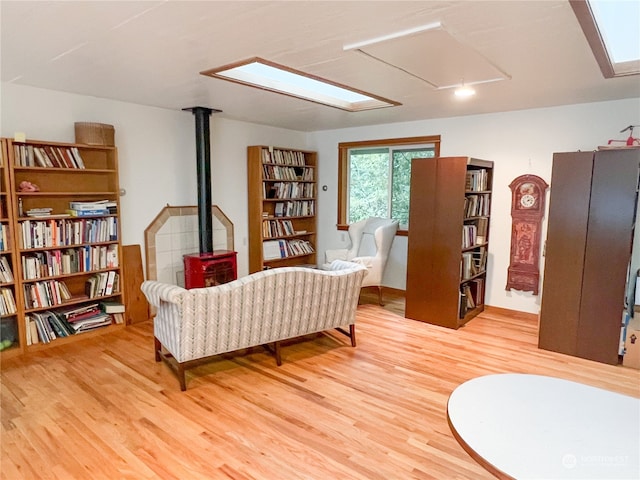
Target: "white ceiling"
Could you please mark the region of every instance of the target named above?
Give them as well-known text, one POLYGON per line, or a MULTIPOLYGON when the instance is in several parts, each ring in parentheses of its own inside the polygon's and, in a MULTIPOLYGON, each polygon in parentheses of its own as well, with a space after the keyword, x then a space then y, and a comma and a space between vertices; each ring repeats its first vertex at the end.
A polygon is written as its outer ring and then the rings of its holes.
MULTIPOLYGON (((242 1, 34 2, 0 1, 1 28, 1 81, 178 110, 190 106, 204 106, 223 110, 218 116, 303 131, 311 131, 385 123, 640 97, 640 76, 604 79, 567 0, 515 1, 242 1), (343 46, 432 23, 440 21, 448 33, 462 44, 471 48, 511 78, 476 86, 477 95, 467 100, 455 99, 451 89, 440 90, 414 76, 343 46), (399 102, 401 106, 354 113, 204 76, 198 72, 256 56, 399 102)), ((414 51, 412 57, 421 71, 428 70, 428 61, 421 58, 420 52, 434 52, 433 45, 425 45, 425 36, 417 35, 402 43, 414 51)))

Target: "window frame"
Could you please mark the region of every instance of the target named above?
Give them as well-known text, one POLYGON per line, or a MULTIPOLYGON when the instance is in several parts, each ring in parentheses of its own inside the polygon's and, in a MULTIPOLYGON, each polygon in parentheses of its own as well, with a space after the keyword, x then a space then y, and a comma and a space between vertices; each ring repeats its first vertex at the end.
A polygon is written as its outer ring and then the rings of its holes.
MULTIPOLYGON (((349 225, 347 222, 349 161, 349 150, 358 148, 393 147, 403 147, 417 145, 434 144, 435 158, 440 156, 441 135, 426 136, 370 140, 351 142, 342 142, 338 144, 338 199, 337 226, 338 230, 348 230, 349 225)), ((408 230, 402 229, 397 231, 397 235, 404 236, 408 236, 408 230)))

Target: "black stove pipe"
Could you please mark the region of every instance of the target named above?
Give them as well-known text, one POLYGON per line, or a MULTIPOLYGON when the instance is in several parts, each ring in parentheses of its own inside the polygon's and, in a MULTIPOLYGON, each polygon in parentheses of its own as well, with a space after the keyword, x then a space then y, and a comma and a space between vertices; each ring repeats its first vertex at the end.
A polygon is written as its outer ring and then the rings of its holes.
POLYGON ((195 115, 196 145, 197 177, 198 211, 199 229, 199 250, 200 254, 213 253, 212 195, 211 190, 210 138, 209 116, 213 113, 222 111, 204 107, 190 107, 182 110, 190 111, 195 115))

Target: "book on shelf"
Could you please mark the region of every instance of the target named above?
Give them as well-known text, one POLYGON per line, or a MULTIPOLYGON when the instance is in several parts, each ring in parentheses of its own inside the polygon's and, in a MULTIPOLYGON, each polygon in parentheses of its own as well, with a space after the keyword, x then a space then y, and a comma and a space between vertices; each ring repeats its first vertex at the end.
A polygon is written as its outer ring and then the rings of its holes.
POLYGON ((9 246, 8 237, 9 233, 8 230, 8 226, 2 223, 0 223, 0 252, 7 250, 8 250, 9 246))
POLYGON ((8 258, 3 254, 0 258, 0 282, 5 283, 13 282, 14 280, 13 273, 8 258))
POLYGON ((85 283, 85 293, 89 298, 102 297, 100 296, 110 295, 119 291, 119 274, 112 270, 108 272, 100 272, 89 277, 85 283))
POLYGON ((98 303, 91 303, 78 306, 66 307, 61 308, 56 310, 57 314, 62 316, 70 323, 81 319, 88 318, 97 314, 101 313, 101 309, 98 303))
POLYGON ((36 308, 49 307, 60 304, 71 299, 68 288, 64 282, 56 280, 47 280, 24 284, 23 289, 25 304, 26 308, 36 308))
POLYGON ((108 215, 109 213, 108 209, 104 208, 100 208, 102 209, 83 210, 67 209, 66 212, 69 216, 76 217, 95 216, 108 215))
POLYGON ((106 209, 110 206, 115 206, 117 202, 108 200, 99 200, 97 201, 73 201, 69 202, 69 208, 80 211, 85 210, 106 209))
POLYGON ((105 281, 105 285, 103 293, 103 295, 109 295, 113 293, 113 290, 116 272, 112 270, 108 272, 107 277, 105 281))
POLYGON ((91 317, 75 321, 71 324, 74 329, 76 333, 79 333, 110 325, 112 322, 112 316, 108 314, 102 313, 91 317))
POLYGON ((461 291, 460 293, 459 291, 459 301, 458 308, 459 318, 462 319, 465 317, 467 310, 467 302, 465 293, 461 291))
POLYGON ((16 313, 17 311, 15 300, 13 294, 13 290, 9 288, 0 288, 0 314, 5 315, 11 315, 16 313))
POLYGON ((119 302, 115 301, 101 301, 100 304, 101 309, 103 312, 112 314, 115 313, 125 313, 125 305, 119 302))
POLYGON ((263 256, 264 260, 269 260, 281 258, 280 243, 276 240, 271 241, 263 241, 263 256))

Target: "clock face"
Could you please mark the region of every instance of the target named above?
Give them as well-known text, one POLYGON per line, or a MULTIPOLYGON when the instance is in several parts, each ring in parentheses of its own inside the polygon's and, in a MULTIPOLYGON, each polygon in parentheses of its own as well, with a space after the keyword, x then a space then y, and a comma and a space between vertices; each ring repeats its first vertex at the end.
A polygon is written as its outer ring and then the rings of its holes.
POLYGON ((529 194, 525 194, 524 196, 523 194, 520 200, 520 203, 523 208, 530 208, 534 206, 535 202, 535 198, 533 195, 529 194))

